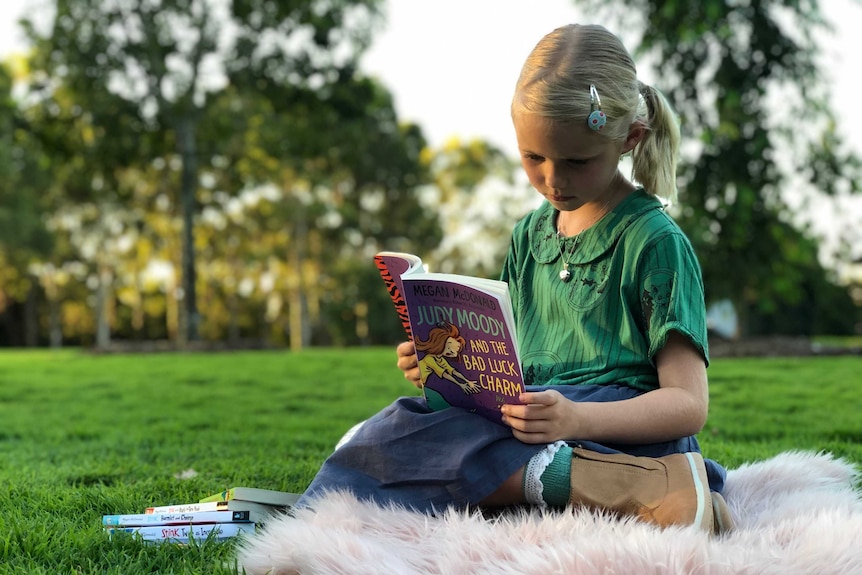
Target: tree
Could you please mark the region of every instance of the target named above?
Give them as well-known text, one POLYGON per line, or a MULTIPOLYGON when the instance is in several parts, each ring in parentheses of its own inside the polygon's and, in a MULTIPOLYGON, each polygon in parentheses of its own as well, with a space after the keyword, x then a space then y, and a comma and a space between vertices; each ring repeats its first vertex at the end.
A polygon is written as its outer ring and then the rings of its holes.
POLYGON ((514 223, 524 215, 536 200, 535 192, 527 185, 516 185, 515 175, 520 172, 519 165, 505 156, 502 151, 486 142, 479 140, 464 142, 453 138, 439 149, 426 151, 434 184, 429 186, 443 229, 443 240, 433 253, 422 256, 437 271, 494 277, 499 276, 502 262, 505 257, 514 223))
POLYGON ((843 149, 828 98, 828 89, 816 62, 816 32, 827 28, 816 1, 785 1, 737 2, 730 0, 707 0, 700 2, 637 0, 620 3, 577 0, 579 4, 595 9, 609 6, 620 9, 620 29, 642 31, 635 43, 638 61, 654 61, 661 80, 657 87, 666 94, 682 117, 685 140, 698 143, 687 147, 680 175, 680 206, 677 218, 693 242, 702 264, 709 298, 732 298, 744 318, 806 305, 806 294, 799 279, 820 265, 787 201, 792 192, 832 196, 840 191, 859 192, 859 161, 843 149))
POLYGON ((241 224, 262 240, 250 254, 277 278, 267 299, 291 319, 286 327, 293 350, 314 342, 348 341, 335 336, 334 322, 319 312, 327 296, 334 305, 361 311, 363 301, 351 263, 373 268, 371 256, 381 248, 416 243, 432 246, 440 237, 435 214, 421 206, 418 189, 430 179, 420 156, 427 143, 416 125, 399 123, 390 93, 384 86, 347 69, 315 97, 299 98, 297 92, 269 85, 265 97, 255 93, 226 91, 218 106, 223 110, 253 109, 255 113, 242 116, 222 112, 209 127, 217 129, 210 140, 224 142, 222 169, 210 168, 219 174, 218 186, 243 190, 243 194, 266 196, 262 209, 241 224), (285 100, 297 98, 289 107, 296 113, 285 113, 285 100), (326 104, 324 109, 315 104, 316 97, 326 104), (340 293, 323 295, 329 288, 340 293))
MULTIPOLYGON (((34 65, 44 72, 47 99, 58 83, 73 95, 81 113, 91 123, 102 166, 128 167, 163 154, 167 146, 173 146, 182 161, 178 196, 183 222, 182 274, 184 305, 184 339, 197 339, 200 319, 197 304, 193 231, 199 187, 199 130, 215 96, 226 88, 228 79, 249 81, 243 88, 265 92, 273 86, 283 98, 285 89, 295 88, 287 103, 302 103, 314 113, 327 105, 316 98, 317 91, 336 81, 344 70, 352 70, 367 41, 378 12, 378 0, 308 0, 288 2, 273 0, 234 0, 229 4, 219 0, 56 0, 56 14, 49 34, 42 36, 31 20, 23 22, 35 49, 34 65)), ((110 185, 107 193, 117 192, 110 185)))
POLYGON ((49 208, 44 192, 48 181, 49 161, 12 94, 14 76, 10 62, 0 65, 0 175, 0 317, 7 328, 6 339, 13 345, 37 345, 38 332, 36 287, 38 282, 29 269, 38 257, 50 252, 52 239, 43 222, 43 216, 49 208))

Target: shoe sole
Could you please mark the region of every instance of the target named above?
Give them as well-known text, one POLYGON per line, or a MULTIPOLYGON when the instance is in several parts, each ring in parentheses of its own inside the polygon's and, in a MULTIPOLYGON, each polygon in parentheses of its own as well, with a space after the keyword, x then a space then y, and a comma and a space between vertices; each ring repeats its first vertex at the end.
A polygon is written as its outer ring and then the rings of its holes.
MULTIPOLYGON (((697 499, 697 506, 693 525, 702 525, 707 509, 707 493, 709 493, 708 485, 704 485, 698 469, 698 462, 696 461, 693 453, 689 452, 684 454, 689 464, 697 499)), ((710 498, 710 507, 712 507, 712 502, 710 498)), ((701 458, 701 466, 703 465, 701 458)))

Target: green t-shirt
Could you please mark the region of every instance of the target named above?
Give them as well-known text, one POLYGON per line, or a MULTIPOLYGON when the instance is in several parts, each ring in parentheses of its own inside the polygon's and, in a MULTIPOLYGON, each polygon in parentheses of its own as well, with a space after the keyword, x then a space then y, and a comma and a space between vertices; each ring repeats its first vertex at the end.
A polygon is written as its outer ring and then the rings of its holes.
POLYGON ((563 266, 556 229, 556 210, 547 202, 517 223, 501 278, 509 283, 515 312, 521 358, 528 385, 620 384, 647 391, 659 387, 653 356, 664 346, 670 329, 687 336, 708 362, 706 318, 701 270, 689 241, 657 200, 639 188, 577 239, 573 237, 561 239, 572 276, 570 282, 562 282, 559 273, 563 266))

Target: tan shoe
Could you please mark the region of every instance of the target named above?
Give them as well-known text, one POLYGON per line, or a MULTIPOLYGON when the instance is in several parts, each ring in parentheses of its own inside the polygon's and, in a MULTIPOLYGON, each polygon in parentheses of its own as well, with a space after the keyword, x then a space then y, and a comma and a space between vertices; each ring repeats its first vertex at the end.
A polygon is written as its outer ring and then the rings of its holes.
POLYGON ((713 508, 714 524, 713 532, 717 535, 725 534, 733 530, 735 525, 728 506, 722 495, 716 492, 712 492, 711 495, 713 508))
POLYGON ((698 453, 675 454, 658 458, 637 457, 623 454, 603 454, 574 447, 571 475, 570 503, 637 517, 643 520, 663 527, 671 525, 694 525, 709 533, 714 531, 713 503, 702 456, 698 453))

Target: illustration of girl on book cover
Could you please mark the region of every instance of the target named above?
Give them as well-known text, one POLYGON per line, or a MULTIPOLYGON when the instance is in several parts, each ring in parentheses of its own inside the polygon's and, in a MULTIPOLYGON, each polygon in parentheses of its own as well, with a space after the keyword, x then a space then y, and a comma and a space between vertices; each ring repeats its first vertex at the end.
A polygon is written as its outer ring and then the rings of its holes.
MULTIPOLYGON (((440 321, 429 331, 427 340, 417 338, 415 344, 417 352, 424 354, 419 361, 421 383, 425 386, 430 375, 446 380, 459 386, 467 395, 478 393, 481 389, 476 381, 469 379, 455 368, 450 362, 450 358, 460 362, 461 352, 466 345, 466 341, 457 326, 447 321, 440 321)), ((436 410, 446 408, 451 406, 437 390, 425 387, 425 392, 429 407, 436 410)))

